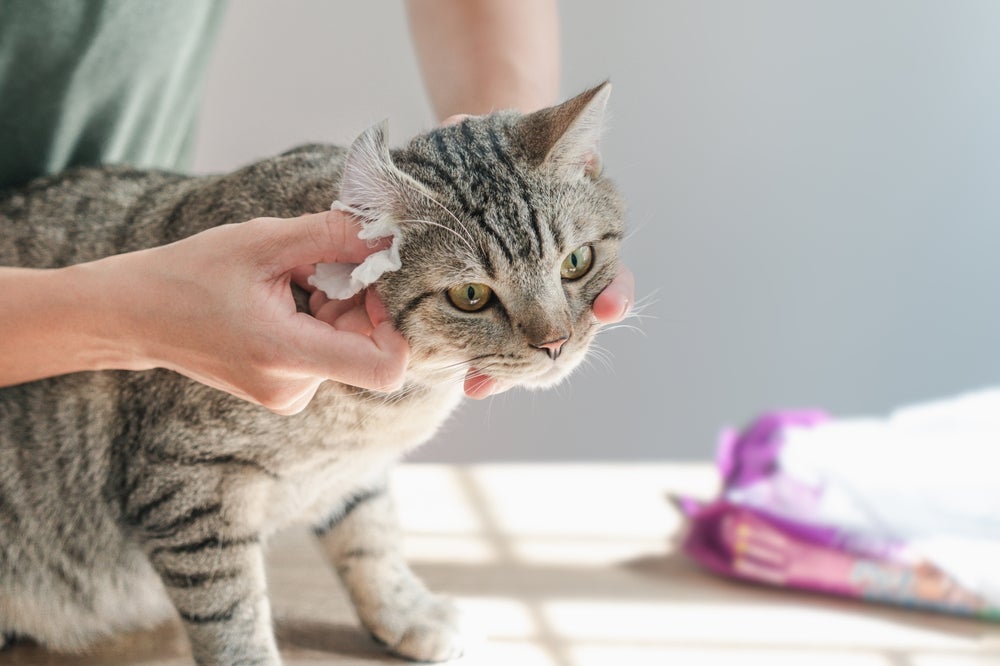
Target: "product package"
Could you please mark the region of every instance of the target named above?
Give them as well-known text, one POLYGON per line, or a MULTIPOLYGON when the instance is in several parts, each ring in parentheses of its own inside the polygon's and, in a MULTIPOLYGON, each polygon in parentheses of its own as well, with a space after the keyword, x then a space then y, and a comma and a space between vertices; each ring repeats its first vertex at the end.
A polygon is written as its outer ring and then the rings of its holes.
POLYGON ((1000 488, 996 462, 1000 457, 1000 390, 980 392, 896 411, 886 419, 835 419, 820 411, 779 411, 762 415, 741 432, 726 432, 721 438, 717 461, 723 484, 719 497, 709 503, 682 496, 676 503, 690 521, 682 549, 696 561, 717 573, 763 583, 1000 621, 1000 488))

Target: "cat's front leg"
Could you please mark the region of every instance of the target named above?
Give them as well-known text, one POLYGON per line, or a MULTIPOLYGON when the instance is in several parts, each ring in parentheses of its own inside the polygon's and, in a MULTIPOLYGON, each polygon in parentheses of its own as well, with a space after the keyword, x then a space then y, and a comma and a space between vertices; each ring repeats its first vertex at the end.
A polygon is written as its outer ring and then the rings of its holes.
POLYGON ((202 666, 254 665, 279 666, 281 662, 274 639, 265 580, 262 548, 256 534, 226 535, 217 534, 170 539, 167 543, 153 541, 148 549, 150 558, 183 622, 190 641, 195 661, 202 666))
POLYGON ((463 650, 457 610, 450 600, 432 595, 410 569, 402 555, 399 530, 394 507, 384 483, 348 497, 334 509, 329 518, 314 528, 324 550, 345 585, 361 621, 374 637, 399 656, 419 661, 444 661, 460 656, 463 650))

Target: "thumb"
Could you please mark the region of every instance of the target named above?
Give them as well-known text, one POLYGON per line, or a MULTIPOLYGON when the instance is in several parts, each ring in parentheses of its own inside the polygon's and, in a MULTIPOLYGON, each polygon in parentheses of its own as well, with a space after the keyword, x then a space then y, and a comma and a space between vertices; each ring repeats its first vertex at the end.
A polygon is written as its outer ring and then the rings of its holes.
POLYGON ((302 313, 302 322, 297 342, 303 368, 308 374, 363 388, 381 391, 396 390, 402 385, 409 356, 409 346, 405 338, 388 322, 383 322, 374 327, 370 335, 348 331, 341 331, 302 313))
POLYGON ((285 271, 300 266, 322 262, 339 263, 360 263, 369 255, 390 245, 391 239, 387 238, 371 241, 360 239, 357 235, 362 227, 354 217, 341 211, 333 210, 327 212, 310 214, 294 218, 274 220, 269 239, 278 247, 275 260, 285 271))

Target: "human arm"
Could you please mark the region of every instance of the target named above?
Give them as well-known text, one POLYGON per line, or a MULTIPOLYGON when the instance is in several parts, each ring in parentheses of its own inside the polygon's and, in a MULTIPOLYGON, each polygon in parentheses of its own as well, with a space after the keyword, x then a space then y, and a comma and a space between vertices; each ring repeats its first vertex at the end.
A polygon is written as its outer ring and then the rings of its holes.
POLYGON ((439 121, 456 114, 481 114, 500 109, 516 109, 526 113, 554 104, 558 96, 559 74, 559 26, 556 0, 407 0, 407 11, 414 43, 426 85, 439 121))
POLYGON ((58 269, 0 268, 0 387, 72 372, 108 369, 140 370, 164 367, 280 413, 294 413, 304 408, 325 378, 378 390, 399 387, 408 357, 408 344, 389 322, 374 296, 363 303, 372 323, 368 334, 334 328, 296 309, 289 286, 297 267, 321 262, 358 262, 376 249, 356 237, 357 225, 349 216, 333 211, 284 220, 264 218, 214 228, 175 243, 58 269))

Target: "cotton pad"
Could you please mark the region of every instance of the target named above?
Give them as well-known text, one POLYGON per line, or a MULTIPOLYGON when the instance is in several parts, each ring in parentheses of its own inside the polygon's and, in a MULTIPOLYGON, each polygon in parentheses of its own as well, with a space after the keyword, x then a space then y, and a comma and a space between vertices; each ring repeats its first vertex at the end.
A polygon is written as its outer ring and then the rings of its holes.
POLYGON ((339 201, 334 201, 330 209, 350 213, 362 221, 362 227, 357 236, 362 239, 372 240, 389 236, 394 236, 390 247, 371 254, 360 264, 330 263, 316 263, 315 274, 309 277, 308 282, 324 292, 329 299, 342 300, 350 298, 375 281, 385 272, 398 270, 401 266, 399 251, 399 226, 387 216, 372 219, 367 212, 346 205, 339 201))

